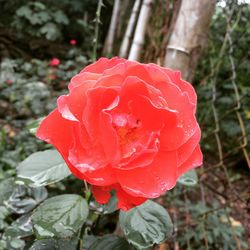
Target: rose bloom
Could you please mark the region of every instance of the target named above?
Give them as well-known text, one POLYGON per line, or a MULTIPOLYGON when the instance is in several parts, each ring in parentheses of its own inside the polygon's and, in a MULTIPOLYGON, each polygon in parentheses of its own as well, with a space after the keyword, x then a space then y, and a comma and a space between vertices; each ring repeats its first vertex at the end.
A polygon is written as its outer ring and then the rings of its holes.
POLYGON ((10 79, 7 79, 6 82, 8 85, 12 85, 14 81, 10 79))
POLYGON ((115 190, 118 200, 117 208, 127 210, 142 203, 148 199, 158 197, 174 187, 179 176, 189 170, 202 165, 202 155, 199 144, 201 134, 200 129, 195 117, 197 97, 192 85, 181 79, 180 72, 161 67, 154 64, 142 64, 115 57, 111 59, 103 58, 85 68, 77 75, 72 78, 69 84, 69 94, 60 96, 57 101, 57 108, 48 115, 42 122, 37 132, 37 137, 54 145, 63 157, 72 173, 78 178, 86 181, 92 185, 92 191, 97 202, 104 204, 108 202, 111 196, 111 191, 115 190))
POLYGON ((77 43, 78 42, 74 39, 70 40, 70 42, 71 45, 76 45, 77 43))
POLYGON ((55 58, 51 59, 51 60, 49 64, 50 66, 55 67, 59 65, 60 64, 60 60, 58 58, 55 58))

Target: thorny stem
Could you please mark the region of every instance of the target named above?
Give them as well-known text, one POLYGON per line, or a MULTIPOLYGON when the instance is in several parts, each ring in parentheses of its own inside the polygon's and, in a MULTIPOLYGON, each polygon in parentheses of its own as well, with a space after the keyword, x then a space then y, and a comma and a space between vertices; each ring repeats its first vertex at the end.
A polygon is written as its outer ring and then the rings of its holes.
POLYGON ((101 9, 104 5, 103 4, 103 0, 99 0, 98 3, 97 9, 96 12, 95 24, 95 28, 93 44, 92 61, 93 62, 97 61, 96 60, 97 54, 97 50, 99 35, 99 24, 101 23, 100 19, 101 9))

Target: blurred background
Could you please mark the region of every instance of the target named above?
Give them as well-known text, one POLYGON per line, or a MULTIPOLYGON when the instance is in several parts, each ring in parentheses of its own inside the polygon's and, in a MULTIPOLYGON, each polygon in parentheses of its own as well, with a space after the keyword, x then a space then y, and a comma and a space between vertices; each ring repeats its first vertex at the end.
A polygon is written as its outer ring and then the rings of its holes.
MULTIPOLYGON (((250 239, 250 187, 249 183, 250 121, 250 3, 245 0, 117 0, 63 0, 59 1, 47 0, 36 1, 32 0, 0 0, 1 11, 0 20, 0 208, 0 250, 8 243, 8 249, 28 249, 32 237, 20 229, 22 222, 14 223, 18 218, 22 218, 40 202, 47 191, 41 189, 39 197, 27 188, 16 188, 13 192, 13 187, 9 181, 16 173, 15 169, 18 163, 32 153, 50 147, 36 139, 31 130, 56 104, 56 97, 67 92, 68 81, 85 66, 101 56, 119 56, 142 62, 151 62, 182 71, 183 78, 191 82, 196 89, 198 96, 198 104, 197 115, 202 132, 202 148, 204 155, 204 166, 197 170, 199 180, 197 185, 188 187, 178 186, 156 201, 168 208, 174 223, 175 229, 173 238, 159 246, 160 250, 169 249, 214 249, 233 250, 249 249, 250 239), (5 207, 4 198, 8 197, 8 211, 5 207)), ((60 193, 79 192, 80 181, 70 179, 48 187, 51 195, 60 193)), ((103 218, 96 233, 101 234, 114 231, 114 218, 108 216, 103 218)))

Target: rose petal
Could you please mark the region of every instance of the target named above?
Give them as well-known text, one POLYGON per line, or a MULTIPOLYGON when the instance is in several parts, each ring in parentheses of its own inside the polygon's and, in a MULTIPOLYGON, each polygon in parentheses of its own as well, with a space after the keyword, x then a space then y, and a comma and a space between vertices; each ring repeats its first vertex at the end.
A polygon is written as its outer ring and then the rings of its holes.
POLYGON ((86 171, 86 170, 80 166, 85 162, 96 160, 97 152, 92 152, 95 153, 94 158, 88 158, 89 156, 86 151, 82 146, 81 148, 80 140, 84 140, 85 143, 88 143, 87 136, 82 134, 83 128, 79 129, 79 124, 76 122, 71 122, 62 118, 60 113, 56 109, 51 113, 43 120, 37 132, 37 137, 43 140, 54 145, 58 150, 61 154, 71 171, 77 178, 87 180, 89 183, 101 185, 110 185, 117 181, 112 170, 109 166, 90 172, 86 171), (72 160, 72 151, 74 156, 75 161, 72 160), (57 125, 60 124, 60 126, 57 125))
POLYGON ((190 157, 181 165, 178 168, 178 177, 185 173, 186 172, 194 168, 198 167, 202 165, 203 158, 202 153, 200 147, 200 145, 197 145, 190 157))
POLYGON ((84 83, 86 82, 92 82, 92 85, 94 85, 96 84, 96 80, 100 78, 101 74, 97 74, 88 72, 83 72, 85 73, 80 73, 73 77, 70 82, 68 86, 68 87, 70 91, 74 88, 80 85, 86 84, 84 83))
POLYGON ((87 129, 87 130, 91 137, 95 138, 99 133, 99 115, 102 110, 106 109, 113 103, 117 100, 118 94, 119 89, 115 88, 98 87, 92 89, 88 91, 87 96, 87 100, 85 109, 83 115, 83 121, 87 129))
POLYGON ((111 115, 103 111, 100 113, 99 130, 99 131, 103 131, 100 134, 100 141, 104 149, 105 154, 108 159, 110 159, 110 162, 116 163, 120 156, 120 153, 118 149, 119 147, 118 141, 118 137, 116 132, 112 125, 112 119, 111 115))
POLYGON ((181 76, 176 72, 171 72, 171 70, 164 70, 164 68, 160 68, 154 64, 148 64, 148 71, 154 80, 152 84, 156 88, 160 90, 167 103, 169 108, 178 112, 177 116, 178 124, 175 130, 170 130, 166 127, 162 133, 161 143, 163 147, 167 150, 172 150, 176 149, 183 144, 194 134, 197 122, 195 118, 196 104, 196 96, 194 92, 193 87, 189 84, 184 83, 178 84, 182 81, 179 77, 181 76), (165 74, 165 80, 163 79, 165 74), (179 80, 177 82, 173 80, 179 80))
MULTIPOLYGON (((186 94, 182 95, 183 94, 179 95, 176 96, 176 100, 174 104, 172 103, 169 105, 173 110, 175 106, 175 109, 178 111, 177 116, 177 126, 175 127, 170 128, 165 127, 161 132, 160 140, 161 144, 161 149, 164 150, 174 150, 178 148, 185 143, 192 137, 196 130, 197 124, 197 122, 195 116, 195 108, 196 107, 191 104, 190 104, 188 96, 186 94)), ((174 94, 173 90, 172 93, 174 94)))
POLYGON ((153 83, 153 79, 152 77, 149 73, 147 66, 144 64, 129 61, 127 62, 126 63, 126 71, 125 73, 127 77, 130 76, 135 76, 151 85, 152 81, 153 83))
POLYGON ((152 87, 145 82, 138 78, 139 77, 127 77, 123 83, 120 98, 120 102, 119 106, 124 110, 124 106, 129 106, 129 110, 125 109, 128 112, 132 111, 136 118, 140 120, 146 128, 154 130, 162 128, 164 122, 166 122, 166 126, 171 126, 171 127, 176 125, 176 115, 174 110, 170 110, 165 102, 160 99, 161 92, 158 90, 152 87), (157 102, 155 100, 157 95, 157 102))
POLYGON ((145 96, 149 98, 156 107, 166 108, 168 107, 166 102, 162 102, 161 96, 161 92, 136 76, 129 76, 128 75, 122 84, 121 99, 121 103, 124 103, 124 105, 127 105, 129 101, 134 99, 139 96, 145 96))
POLYGON ((97 82, 96 81, 96 86, 100 86, 109 87, 119 86, 119 88, 122 84, 124 80, 124 77, 119 74, 114 74, 110 75, 105 75, 99 78, 97 82))
POLYGON ((87 101, 85 109, 83 116, 83 122, 90 136, 93 147, 97 148, 105 154, 105 158, 110 160, 110 162, 115 162, 119 155, 117 134, 115 130, 112 125, 112 120, 111 115, 106 112, 109 108, 117 105, 118 88, 113 88, 97 87, 99 88, 91 89, 87 94, 87 101))
POLYGON ((127 193, 121 188, 119 184, 115 184, 107 187, 93 186, 92 187, 92 191, 93 195, 97 202, 101 204, 107 204, 111 196, 110 192, 113 190, 117 191, 116 192, 117 200, 118 198, 117 208, 126 211, 135 206, 137 206, 141 204, 147 200, 146 198, 142 197, 138 197, 132 196, 127 193))
POLYGON ((172 83, 174 83, 180 88, 182 92, 186 92, 188 94, 191 103, 196 104, 197 100, 197 96, 193 87, 190 83, 182 79, 181 78, 181 72, 179 71, 174 71, 170 69, 161 67, 161 68, 170 78, 172 83))
POLYGON ((41 123, 36 133, 36 136, 40 139, 45 141, 49 143, 55 143, 60 148, 63 153, 67 153, 72 144, 72 140, 73 134, 72 136, 73 127, 74 123, 71 122, 62 118, 61 114, 58 111, 58 109, 56 109, 50 113, 41 123), (65 136, 60 136, 66 132, 65 136), (60 124, 60 126, 57 125, 60 124))
POLYGON ((119 186, 115 188, 117 197, 118 199, 117 208, 122 210, 127 211, 132 208, 136 206, 138 206, 145 202, 147 199, 147 198, 135 196, 133 196, 124 191, 120 186, 119 186))
MULTIPOLYGON (((122 100, 120 101, 124 101, 126 103, 130 100, 134 98, 139 95, 144 96, 149 96, 149 91, 148 91, 146 82, 142 80, 136 76, 127 76, 122 84, 121 95, 120 95, 122 100)), ((159 91, 155 89, 158 95, 159 94, 161 93, 159 91)))
POLYGON ((162 69, 162 68, 155 64, 146 64, 140 63, 133 61, 124 61, 126 62, 115 65, 112 69, 106 69, 102 74, 106 76, 111 75, 119 75, 125 79, 128 77, 136 77, 150 85, 155 86, 155 82, 169 82, 172 80, 168 76, 162 69))
POLYGON ((69 120, 76 121, 82 121, 83 112, 85 108, 86 104, 86 91, 91 88, 94 84, 93 81, 86 81, 84 84, 76 86, 76 87, 72 89, 68 95, 64 95, 59 97, 57 101, 57 104, 59 112, 61 113, 64 118, 69 120))
POLYGON ((98 186, 94 186, 93 184, 91 188, 92 192, 92 193, 96 201, 101 204, 105 204, 108 203, 109 200, 111 196, 110 192, 112 188, 110 187, 112 186, 104 186, 106 187, 98 186))
POLYGON ((190 156, 193 152, 197 146, 200 140, 201 136, 201 132, 199 127, 197 123, 197 125, 196 130, 193 136, 184 144, 179 148, 177 150, 178 162, 178 166, 179 166, 185 162, 190 156))
POLYGON ((170 152, 159 152, 152 163, 148 166, 143 168, 143 172, 141 168, 126 170, 116 170, 117 178, 122 188, 128 193, 132 195, 150 198, 154 198, 159 196, 167 190, 173 188, 176 182, 177 170, 177 160, 176 151, 170 152))
POLYGON ((56 108, 55 110, 50 113, 42 122, 39 127, 36 133, 36 136, 42 140, 54 145, 60 153, 64 159, 71 171, 76 177, 80 179, 84 179, 86 176, 79 171, 69 162, 68 157, 69 151, 72 146, 73 146, 74 142, 74 127, 79 125, 75 122, 74 122, 64 119, 58 111, 56 108))
POLYGON ((100 58, 99 60, 92 64, 84 68, 81 72, 81 73, 85 72, 98 73, 98 74, 103 73, 104 70, 109 69, 113 67, 118 64, 126 61, 126 59, 115 57, 114 57, 110 59, 106 58, 100 58))
POLYGON ((136 144, 135 146, 135 150, 140 147, 140 150, 136 150, 131 156, 123 159, 115 166, 113 167, 120 169, 131 169, 144 167, 150 165, 153 161, 159 149, 159 142, 156 137, 158 137, 156 133, 151 132, 148 137, 148 135, 147 135, 139 140, 137 143, 139 144, 136 148, 136 144))
POLYGON ((114 172, 112 168, 112 166, 108 165, 105 167, 97 169, 94 171, 90 171, 85 173, 86 175, 86 179, 90 184, 95 185, 100 185, 104 186, 113 184, 117 182, 117 180, 114 172))
POLYGON ((133 100, 131 101, 130 105, 132 113, 137 117, 137 119, 141 121, 142 125, 146 129, 156 131, 162 129, 164 125, 166 129, 172 128, 176 127, 177 123, 176 117, 176 113, 172 111, 167 108, 158 108, 147 98, 142 96, 138 96, 133 100))

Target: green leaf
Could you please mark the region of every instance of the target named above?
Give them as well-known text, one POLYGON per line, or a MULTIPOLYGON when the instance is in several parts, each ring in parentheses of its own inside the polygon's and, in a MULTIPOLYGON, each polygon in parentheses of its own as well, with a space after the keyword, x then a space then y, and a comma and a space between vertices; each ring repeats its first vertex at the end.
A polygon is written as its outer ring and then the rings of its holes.
POLYGON ((0 220, 4 220, 9 213, 8 209, 4 206, 0 206, 0 220))
MULTIPOLYGON (((5 221, 6 217, 10 214, 9 210, 4 206, 0 206, 0 231, 4 231, 6 227, 7 228, 8 227, 8 223, 5 221)), ((1 246, 0 248, 1 250, 1 246)))
POLYGON ((55 239, 41 239, 43 240, 38 240, 33 244, 29 250, 76 250, 77 242, 77 240, 56 239, 55 239))
POLYGON ((25 241, 18 238, 11 238, 11 240, 9 241, 7 241, 7 249, 13 250, 15 249, 17 250, 24 249, 25 245, 25 241))
POLYGON ((154 202, 150 200, 139 206, 132 209, 127 212, 120 212, 120 216, 119 218, 121 227, 125 235, 130 243, 134 245, 138 249, 145 249, 154 245, 162 242, 168 238, 172 235, 173 227, 170 217, 165 208, 154 202))
POLYGON ((23 6, 16 11, 16 15, 22 17, 26 17, 28 19, 32 14, 32 13, 31 9, 27 6, 23 6))
MULTIPOLYGON (((12 168, 13 168, 13 172, 15 173, 14 168, 16 168, 17 165, 20 161, 20 156, 21 148, 18 148, 14 150, 5 150, 3 155, 1 155, 1 163, 5 163, 3 164, 9 166, 12 168)), ((7 170, 5 173, 6 174, 7 170)))
POLYGON ((31 155, 18 165, 17 170, 17 174, 18 180, 26 183, 33 187, 43 186, 46 185, 57 182, 65 178, 71 174, 66 164, 60 154, 55 150, 47 150, 45 151, 37 152, 31 155))
POLYGON ((34 8, 38 11, 47 9, 46 8, 46 7, 43 3, 39 2, 33 2, 29 4, 33 7, 34 5, 34 8))
POLYGON ((38 238, 58 237, 61 238, 72 237, 80 229, 82 225, 85 221, 88 215, 89 211, 87 202, 79 195, 71 194, 62 195, 56 196, 46 200, 36 209, 31 218, 32 219, 34 231, 38 238))
POLYGON ((61 34, 59 29, 58 29, 57 25, 51 22, 49 22, 45 24, 40 30, 41 34, 44 34, 46 38, 47 39, 53 41, 60 37, 61 34))
POLYGON ((48 194, 46 188, 44 187, 31 188, 23 185, 16 185, 16 186, 12 194, 9 198, 5 203, 5 204, 12 213, 23 214, 24 214, 32 210, 40 203, 47 198, 48 194))
POLYGON ((88 235, 84 237, 83 250, 111 250, 109 249, 116 250, 133 250, 134 248, 123 238, 116 235, 106 235, 102 237, 98 237, 88 235))
POLYGON ((69 20, 67 16, 60 10, 59 10, 55 12, 54 11, 53 15, 56 23, 61 24, 65 24, 65 25, 69 24, 69 20))
POLYGON ((6 249, 7 245, 7 241, 5 240, 0 240, 0 249, 6 249))
POLYGON ((13 238, 16 237, 20 238, 21 237, 25 237, 29 236, 33 234, 32 229, 30 214, 26 214, 19 218, 10 225, 5 231, 5 236, 13 238))
POLYGON ((50 19, 51 21, 51 16, 49 15, 47 11, 42 11, 38 13, 36 13, 36 15, 38 18, 40 22, 38 23, 42 24, 49 21, 50 19))
POLYGON ((195 170, 193 169, 185 173, 179 177, 178 182, 179 183, 183 185, 189 186, 193 186, 197 184, 198 180, 198 177, 195 170))
POLYGON ((9 178, 7 179, 6 179, 0 182, 0 205, 3 205, 4 203, 4 201, 8 200, 11 195, 13 191, 15 186, 14 179, 15 178, 9 178))

